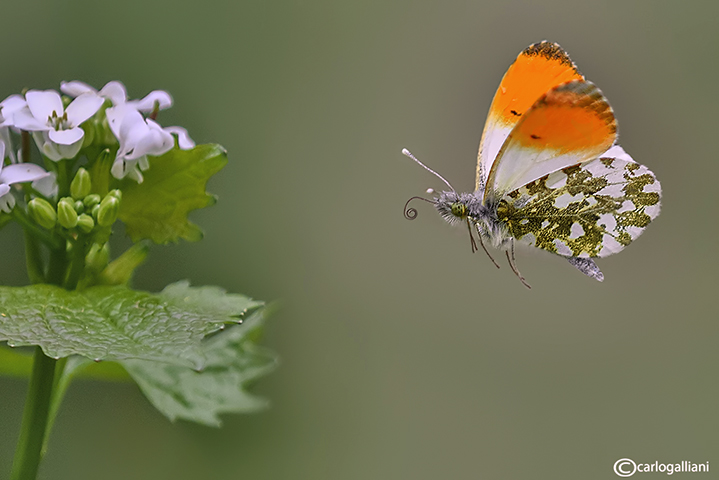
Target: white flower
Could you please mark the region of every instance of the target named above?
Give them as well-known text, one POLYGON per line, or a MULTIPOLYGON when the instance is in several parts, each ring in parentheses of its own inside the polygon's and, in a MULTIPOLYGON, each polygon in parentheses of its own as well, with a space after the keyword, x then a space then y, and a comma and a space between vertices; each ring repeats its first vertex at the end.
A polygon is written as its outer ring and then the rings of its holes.
POLYGON ((154 90, 140 100, 128 100, 126 89, 120 81, 110 81, 99 92, 89 85, 79 81, 61 83, 61 91, 70 96, 94 95, 111 101, 113 106, 105 110, 108 125, 120 144, 111 172, 118 179, 128 177, 141 183, 143 179, 142 172, 149 168, 148 155, 158 156, 172 149, 175 144, 173 134, 177 135, 179 148, 186 150, 193 148, 196 144, 190 137, 186 129, 178 126, 163 128, 153 119, 147 119, 139 112, 150 113, 156 109, 163 110, 172 106, 173 100, 169 93, 161 90, 154 90))
POLYGON ((27 107, 21 109, 14 114, 14 121, 15 127, 32 132, 39 149, 50 159, 56 161, 66 158, 72 158, 76 156, 82 145, 84 133, 80 125, 95 114, 103 103, 102 98, 95 94, 89 93, 80 95, 68 105, 67 109, 63 108, 62 100, 59 94, 52 90, 43 91, 31 90, 26 93, 27 107))
POLYGON ((10 157, 11 163, 17 163, 17 158, 12 147, 10 132, 10 128, 14 126, 14 114, 26 106, 26 100, 21 96, 16 94, 8 97, 0 103, 0 140, 6 145, 6 154, 10 157))
POLYGON ((149 161, 147 155, 159 156, 172 149, 176 143, 172 134, 178 135, 178 143, 181 149, 192 149, 196 144, 189 136, 186 129, 177 126, 162 128, 158 123, 151 119, 145 119, 135 107, 135 104, 128 103, 107 109, 106 114, 109 125, 120 144, 115 161, 111 169, 112 175, 119 179, 129 177, 140 183, 144 180, 141 171, 146 171, 149 167, 149 161))
POLYGON ((176 126, 171 126, 163 129, 167 132, 178 135, 178 144, 180 149, 184 150, 188 150, 194 148, 196 144, 190 137, 186 129, 182 127, 176 126))
POLYGON ((18 111, 27 106, 25 99, 20 95, 15 94, 8 97, 1 102, 0 103, 0 127, 7 127, 14 126, 13 119, 14 116, 18 111))
POLYGON ((61 85, 60 90, 67 95, 73 97, 78 97, 85 94, 93 94, 104 99, 108 99, 115 105, 122 104, 127 101, 127 95, 125 87, 121 82, 115 81, 108 82, 99 92, 94 88, 84 82, 76 81, 72 81, 70 82, 62 82, 61 85))
POLYGON ((106 111, 109 124, 120 145, 110 173, 117 178, 123 178, 127 176, 141 183, 143 179, 141 172, 149 168, 149 162, 146 155, 157 156, 167 152, 174 146, 174 137, 154 121, 143 117, 140 112, 129 106, 112 107, 106 111))
POLYGON ((153 111, 157 103, 158 110, 164 110, 172 106, 173 102, 172 98, 168 92, 160 90, 156 90, 151 92, 142 99, 140 100, 131 100, 127 102, 129 105, 133 106, 139 111, 148 113, 153 111))
MULTIPOLYGON (((29 163, 12 164, 5 166, 0 161, 0 210, 10 214, 15 204, 15 197, 10 193, 11 189, 10 185, 17 183, 32 182, 48 176, 50 174, 41 167, 37 165, 29 163)), ((0 142, 0 157, 4 158, 5 154, 5 147, 4 143, 0 142)))
POLYGON ((63 93, 72 97, 77 97, 84 94, 91 93, 112 101, 113 106, 130 105, 139 111, 148 113, 152 111, 157 103, 159 110, 164 110, 172 106, 172 98, 168 92, 161 90, 156 90, 151 92, 141 100, 128 100, 125 86, 120 81, 113 81, 109 82, 99 91, 84 82, 76 81, 62 82, 60 89, 63 93))
POLYGON ((48 175, 41 178, 32 182, 32 188, 44 196, 48 198, 56 198, 58 193, 57 174, 54 172, 48 172, 48 175))

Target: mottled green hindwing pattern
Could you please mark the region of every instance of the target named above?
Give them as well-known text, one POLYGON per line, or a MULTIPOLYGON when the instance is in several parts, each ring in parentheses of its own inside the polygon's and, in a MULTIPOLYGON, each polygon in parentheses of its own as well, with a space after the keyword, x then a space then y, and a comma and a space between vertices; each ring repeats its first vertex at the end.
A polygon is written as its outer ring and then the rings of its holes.
POLYGON ((563 256, 584 257, 604 257, 620 251, 640 235, 646 226, 659 214, 661 190, 659 183, 651 171, 638 163, 617 158, 600 158, 586 163, 565 168, 545 176, 505 195, 501 200, 497 208, 498 220, 507 228, 507 233, 519 241, 563 256))

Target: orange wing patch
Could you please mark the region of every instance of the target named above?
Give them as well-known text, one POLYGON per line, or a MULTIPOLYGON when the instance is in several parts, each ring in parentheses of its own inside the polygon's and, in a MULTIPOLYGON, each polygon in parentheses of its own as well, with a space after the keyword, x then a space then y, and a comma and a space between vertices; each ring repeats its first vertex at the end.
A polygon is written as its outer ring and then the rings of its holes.
POLYGON ((557 44, 544 41, 528 47, 520 54, 505 74, 496 93, 490 108, 479 149, 476 184, 476 188, 484 186, 493 163, 502 145, 514 126, 518 123, 524 113, 543 95, 556 86, 574 80, 584 80, 566 52, 557 44))
POLYGON ((490 170, 484 199, 511 191, 558 170, 595 159, 613 145, 617 136, 615 119, 611 108, 606 99, 597 87, 587 81, 574 81, 555 87, 543 96, 526 112, 503 144, 490 170))
POLYGON ((585 79, 578 71, 566 52, 557 44, 544 41, 530 46, 523 51, 504 76, 492 103, 488 118, 499 120, 502 124, 512 125, 516 124, 520 116, 534 104, 538 98, 556 86, 574 80, 581 80, 585 79))
POLYGON ((511 136, 520 146, 556 150, 563 153, 575 150, 583 150, 594 148, 604 151, 612 145, 616 137, 616 124, 611 108, 601 93, 594 85, 584 82, 574 82, 549 91, 533 108, 531 114, 512 131, 511 136))

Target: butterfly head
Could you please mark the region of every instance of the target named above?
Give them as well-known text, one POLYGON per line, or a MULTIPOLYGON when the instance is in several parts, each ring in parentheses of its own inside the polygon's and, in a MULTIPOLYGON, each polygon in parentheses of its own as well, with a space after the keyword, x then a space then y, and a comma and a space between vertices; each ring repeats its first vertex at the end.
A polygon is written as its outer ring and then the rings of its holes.
POLYGON ((476 217, 481 207, 481 200, 473 194, 469 193, 459 193, 452 191, 446 191, 440 193, 434 200, 434 205, 442 217, 452 225, 461 221, 465 221, 469 217, 476 217))
MULTIPOLYGON (((404 214, 406 218, 411 220, 417 217, 417 213, 416 209, 407 207, 412 200, 417 199, 433 204, 443 218, 450 223, 456 223, 459 221, 463 221, 472 216, 476 216, 482 208, 481 200, 479 196, 469 193, 458 193, 446 179, 436 172, 425 165, 420 161, 406 149, 403 149, 402 153, 413 160, 418 164, 444 182, 450 189, 450 191, 443 191, 437 195, 432 199, 416 196, 409 199, 405 205, 404 214)), ((427 193, 433 194, 436 192, 432 189, 428 189, 427 193)))
POLYGON ((455 202, 450 205, 450 210, 453 215, 460 218, 465 218, 467 215, 468 209, 465 203, 455 202))

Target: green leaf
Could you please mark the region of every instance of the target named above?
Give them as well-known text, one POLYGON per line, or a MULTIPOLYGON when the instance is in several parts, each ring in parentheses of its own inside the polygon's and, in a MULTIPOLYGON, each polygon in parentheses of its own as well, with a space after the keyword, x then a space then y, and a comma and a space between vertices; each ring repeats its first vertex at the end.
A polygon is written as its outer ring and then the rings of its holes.
MULTIPOLYGON (((108 361, 98 362, 94 362, 84 357, 74 356, 69 358, 68 364, 82 362, 85 366, 77 372, 77 378, 107 381, 127 381, 131 379, 125 370, 120 364, 108 361)), ((15 349, 5 346, 0 345, 0 376, 10 377, 29 378, 32 368, 32 364, 33 358, 31 353, 17 348, 15 349)))
POLYGON ((266 309, 255 311, 242 325, 234 326, 206 339, 201 346, 206 359, 205 369, 200 372, 184 367, 140 360, 124 360, 120 362, 136 382, 153 405, 172 421, 179 418, 211 426, 221 426, 220 413, 250 413, 267 407, 267 401, 249 394, 246 389, 249 383, 273 370, 277 364, 276 354, 254 344, 262 328, 266 309))
POLYGON ((214 205, 215 197, 206 193, 205 187, 209 178, 223 168, 227 161, 226 151, 220 146, 215 144, 197 145, 192 150, 180 150, 177 146, 160 157, 150 157, 150 169, 143 173, 144 181, 140 184, 128 179, 122 181, 119 186, 123 193, 119 217, 125 224, 127 233, 135 243, 142 239, 149 239, 158 244, 177 242, 180 238, 190 241, 196 241, 202 239, 202 232, 198 226, 190 222, 187 217, 190 211, 214 205))
POLYGON ((171 363, 200 369, 205 361, 201 340, 207 335, 223 328, 226 323, 238 323, 245 312, 263 304, 236 294, 228 294, 217 287, 192 288, 187 281, 169 286, 159 294, 135 291, 123 286, 94 286, 81 291, 68 291, 56 286, 41 284, 23 287, 0 287, 0 341, 7 341, 11 346, 40 345, 47 356, 56 358, 79 355, 96 360, 115 360, 133 358, 171 363))
POLYGON ((201 311, 211 311, 218 315, 230 316, 243 315, 249 310, 262 306, 263 302, 255 301, 248 297, 237 294, 228 294, 224 289, 214 286, 210 286, 190 287, 189 281, 185 280, 168 285, 164 288, 161 294, 165 299, 173 299, 179 304, 183 304, 201 311))
MULTIPOLYGON (((100 362, 91 362, 83 368, 77 373, 77 378, 82 379, 97 380, 117 382, 126 382, 131 379, 125 369, 118 363, 110 361, 102 361, 100 362)), ((88 361, 90 360, 79 356, 74 356, 69 358, 68 364, 71 361, 79 362, 81 358, 88 361)))

